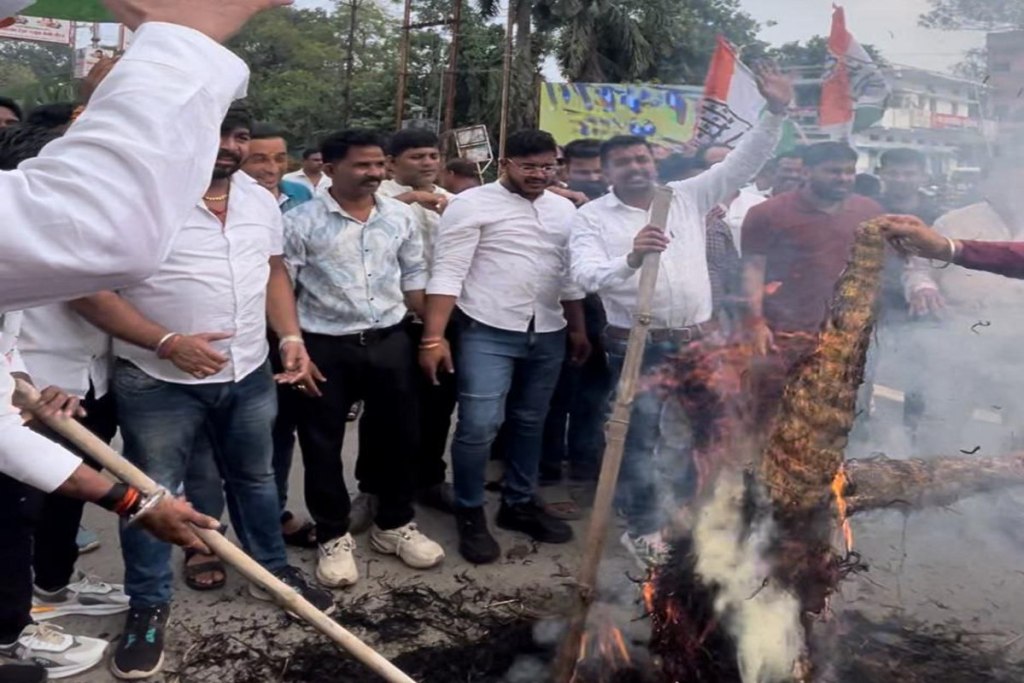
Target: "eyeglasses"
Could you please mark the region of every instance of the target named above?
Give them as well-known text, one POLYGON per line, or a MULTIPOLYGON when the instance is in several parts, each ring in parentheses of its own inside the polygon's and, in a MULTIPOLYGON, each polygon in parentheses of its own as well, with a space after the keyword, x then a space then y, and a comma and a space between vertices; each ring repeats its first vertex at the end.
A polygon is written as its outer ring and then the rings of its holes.
POLYGON ((523 164, 511 159, 507 159, 508 163, 514 166, 523 172, 529 174, 540 174, 549 175, 557 173, 560 168, 556 165, 551 165, 523 164))

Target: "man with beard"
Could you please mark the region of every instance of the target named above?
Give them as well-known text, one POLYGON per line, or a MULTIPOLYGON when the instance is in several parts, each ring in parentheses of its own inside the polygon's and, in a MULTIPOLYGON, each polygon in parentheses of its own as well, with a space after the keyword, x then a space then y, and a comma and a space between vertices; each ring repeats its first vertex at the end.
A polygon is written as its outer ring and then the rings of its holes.
MULTIPOLYGON (((273 473, 271 428, 276 411, 275 381, 315 390, 296 314, 291 282, 282 258, 281 213, 270 195, 245 174, 237 173, 248 150, 251 120, 246 110, 234 106, 223 121, 221 141, 211 183, 171 245, 167 259, 153 277, 117 292, 103 292, 74 303, 77 312, 114 337, 114 353, 118 358, 113 384, 126 458, 171 492, 181 488, 198 434, 204 429, 210 438, 228 491, 229 510, 242 547, 260 564, 325 612, 335 607, 329 592, 310 586, 298 570, 289 566, 280 530, 278 499, 273 473), (281 341, 278 349, 286 372, 274 377, 270 371, 266 333, 267 319, 281 341)), ((145 678, 160 671, 174 578, 169 562, 171 548, 129 525, 121 530, 126 592, 132 601, 124 632, 110 666, 115 676, 127 679, 145 678)), ((248 591, 256 599, 271 600, 271 595, 252 583, 248 591)))
POLYGON ((803 170, 804 164, 802 147, 796 147, 790 150, 778 154, 775 158, 774 163, 775 167, 772 185, 768 196, 776 196, 799 189, 804 184, 804 177, 803 170))
POLYGON ((458 388, 459 415, 452 450, 459 549, 464 558, 479 565, 499 559, 500 547, 488 529, 485 513, 485 472, 493 442, 507 419, 503 500, 496 520, 499 527, 525 533, 538 542, 565 543, 572 539, 572 528, 547 514, 534 498, 544 422, 566 350, 566 330, 568 318, 570 355, 581 364, 589 354, 581 302, 584 293, 570 283, 568 268, 568 238, 574 208, 571 202, 548 191, 557 170, 557 145, 550 134, 537 130, 523 130, 510 135, 499 181, 456 195, 442 217, 428 291, 424 335, 420 345, 420 365, 435 384, 441 372, 454 373, 458 388), (455 358, 444 333, 453 315, 459 332, 455 358))
POLYGON ((804 184, 800 189, 779 195, 751 209, 742 228, 743 286, 748 308, 747 329, 760 360, 756 367, 756 421, 761 428, 766 427, 772 418, 790 369, 814 347, 818 333, 825 319, 836 283, 848 261, 856 232, 860 224, 883 213, 883 209, 873 200, 854 194, 857 153, 845 143, 823 142, 808 147, 803 151, 804 184))
POLYGON ((351 528, 351 504, 344 479, 342 456, 345 432, 341 419, 356 401, 364 401, 356 477, 376 496, 378 504, 368 541, 376 552, 394 555, 411 568, 428 569, 444 560, 444 549, 420 532, 414 520, 414 463, 419 443, 418 394, 414 347, 407 318, 410 312, 422 313, 427 271, 423 256, 422 231, 408 205, 377 193, 387 173, 383 139, 372 131, 350 130, 329 135, 321 144, 325 172, 332 180, 331 188, 285 216, 285 253, 299 289, 299 320, 313 361, 325 377, 321 396, 304 395, 298 413, 298 434, 305 470, 305 500, 315 522, 319 553, 316 575, 321 583, 334 587, 352 586, 358 579, 351 528))
MULTIPOLYGON (((600 295, 609 321, 604 341, 614 374, 621 374, 637 304, 641 265, 647 253, 663 252, 654 298, 649 336, 641 372, 649 377, 671 359, 683 368, 695 368, 709 352, 720 344, 707 256, 706 217, 713 207, 729 198, 754 177, 776 147, 793 93, 792 83, 772 65, 763 65, 758 71, 758 82, 770 110, 722 162, 690 179, 668 184, 673 196, 666 231, 649 224, 658 171, 652 148, 642 137, 622 136, 604 142, 601 153, 603 167, 613 192, 581 208, 573 225, 571 247, 573 276, 578 284, 600 295)), ((620 496, 628 527, 620 542, 644 565, 661 563, 668 548, 662 532, 667 517, 658 494, 662 482, 670 482, 679 496, 692 494, 694 468, 687 452, 667 457, 669 442, 662 433, 662 415, 668 404, 667 391, 655 386, 639 392, 634 402, 623 465, 620 496), (668 466, 659 477, 659 464, 668 466)), ((686 397, 683 423, 693 432, 694 453, 709 444, 716 399, 712 390, 696 376, 686 397)))
POLYGON ((564 151, 566 174, 566 181, 569 189, 586 195, 589 200, 594 200, 608 192, 608 184, 601 167, 600 152, 601 141, 594 139, 579 139, 571 142, 565 146, 564 151))

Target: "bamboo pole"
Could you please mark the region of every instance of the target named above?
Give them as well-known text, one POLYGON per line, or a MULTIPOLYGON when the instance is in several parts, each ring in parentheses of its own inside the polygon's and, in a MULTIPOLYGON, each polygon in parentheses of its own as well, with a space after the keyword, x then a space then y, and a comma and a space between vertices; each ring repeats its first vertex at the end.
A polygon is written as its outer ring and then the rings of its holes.
MULTIPOLYGON (((221 534, 216 531, 194 527, 195 533, 220 559, 269 592, 283 609, 298 616, 332 640, 352 656, 390 683, 415 683, 415 681, 350 632, 314 606, 293 589, 281 581, 221 534)), ((115 451, 76 420, 58 417, 42 418, 37 418, 98 462, 108 471, 122 481, 138 489, 144 494, 151 494, 158 489, 157 483, 115 451)), ((17 406, 30 412, 40 399, 39 392, 25 381, 17 380, 15 402, 17 406)))
MULTIPOLYGON (((566 635, 561 644, 554 665, 554 683, 568 683, 573 679, 585 630, 589 608, 595 600, 599 568, 610 521, 614 496, 624 452, 625 442, 651 321, 651 308, 660 265, 660 254, 652 253, 645 256, 641 270, 636 313, 629 337, 622 371, 618 383, 615 406, 607 427, 607 438, 600 475, 578 575, 574 604, 566 635)), ((650 224, 664 230, 667 226, 672 190, 658 186, 652 203, 650 224)))
POLYGON ((462 24, 462 16, 463 0, 453 0, 453 12, 451 20, 451 39, 448 68, 446 76, 445 95, 445 107, 443 132, 451 131, 454 127, 457 84, 458 56, 460 47, 462 24))

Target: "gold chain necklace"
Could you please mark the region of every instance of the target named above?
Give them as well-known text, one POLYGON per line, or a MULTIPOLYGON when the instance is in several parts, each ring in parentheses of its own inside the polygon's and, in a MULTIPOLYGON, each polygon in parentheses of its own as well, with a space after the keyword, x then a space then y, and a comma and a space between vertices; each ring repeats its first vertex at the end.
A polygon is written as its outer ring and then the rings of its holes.
POLYGON ((227 200, 229 196, 229 193, 225 193, 224 195, 214 197, 212 196, 208 196, 204 195, 203 197, 204 201, 213 202, 218 202, 227 200))

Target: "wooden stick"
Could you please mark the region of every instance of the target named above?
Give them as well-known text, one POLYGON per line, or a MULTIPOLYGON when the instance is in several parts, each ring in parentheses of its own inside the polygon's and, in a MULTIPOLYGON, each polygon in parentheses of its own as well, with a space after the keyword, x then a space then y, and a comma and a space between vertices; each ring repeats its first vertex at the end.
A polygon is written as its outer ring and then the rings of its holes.
MULTIPOLYGON (((637 310, 628 341, 622 370, 618 384, 615 406, 607 427, 607 438, 600 475, 578 575, 574 606, 569 621, 568 631, 560 646, 554 665, 554 683, 569 683, 574 676, 590 606, 595 601, 598 573, 611 516, 613 500, 620 470, 637 384, 639 378, 651 320, 651 309, 660 263, 660 254, 650 253, 644 259, 640 275, 637 310)), ((665 230, 673 193, 669 188, 657 187, 652 204, 650 224, 665 230)))
MULTIPOLYGON (((261 566, 221 534, 216 531, 194 527, 196 534, 219 558, 271 594, 282 608, 297 615, 336 643, 347 652, 390 683, 415 683, 415 681, 378 653, 309 602, 296 591, 261 566)), ((35 417, 101 464, 105 469, 122 481, 138 489, 146 495, 158 490, 158 484, 74 419, 58 417, 35 417)), ((40 399, 39 392, 26 382, 17 379, 16 405, 31 412, 40 399)))

